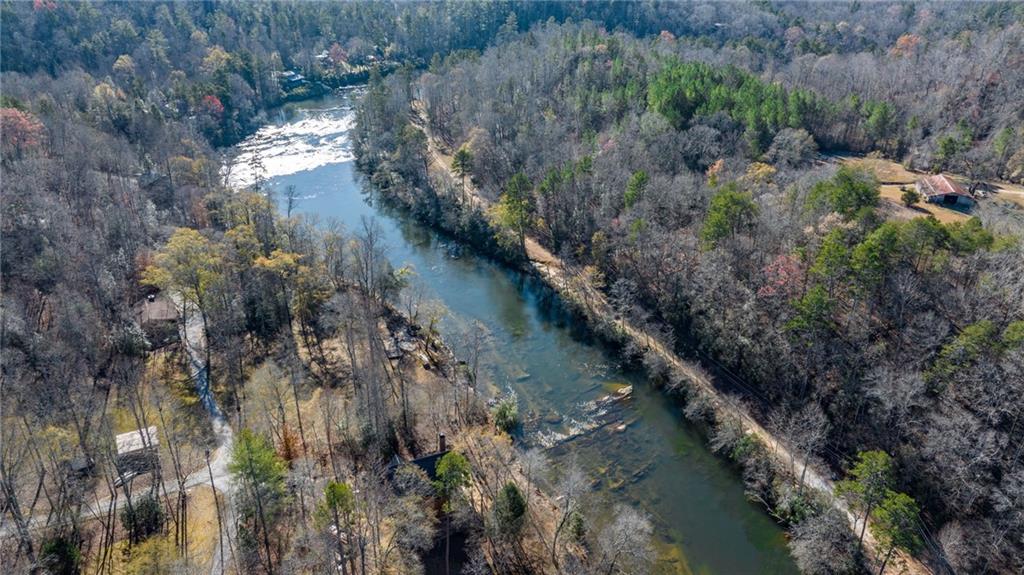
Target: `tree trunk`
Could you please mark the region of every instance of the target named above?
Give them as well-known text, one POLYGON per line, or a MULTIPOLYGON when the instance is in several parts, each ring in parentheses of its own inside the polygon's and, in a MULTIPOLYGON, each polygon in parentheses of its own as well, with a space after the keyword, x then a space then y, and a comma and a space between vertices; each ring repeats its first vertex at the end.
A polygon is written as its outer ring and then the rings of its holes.
POLYGON ((220 503, 216 489, 209 457, 209 450, 206 453, 206 459, 210 481, 211 489, 213 492, 214 499, 217 516, 219 544, 220 562, 222 573, 224 569, 224 544, 222 519, 220 503))
POLYGON ((446 518, 446 529, 445 552, 445 571, 446 575, 450 575, 450 530, 451 522, 450 511, 446 518))
POLYGON ((299 402, 297 386, 297 378, 293 371, 290 375, 291 385, 293 394, 293 398, 297 421, 301 442, 302 440, 303 452, 304 457, 308 458, 309 454, 306 439, 304 432, 303 422, 299 402))
POLYGON ((861 530, 859 538, 859 544, 863 547, 863 542, 866 529, 871 510, 869 507, 865 513, 861 530))
POLYGON ((250 483, 257 508, 260 525, 262 533, 262 541, 266 557, 266 565, 268 573, 273 573, 273 568, 269 537, 267 526, 262 504, 262 499, 258 490, 255 484, 255 473, 250 455, 248 459, 248 464, 250 476, 250 483))
POLYGON ((568 512, 562 518, 555 530, 553 537, 551 552, 551 560, 553 565, 558 569, 557 552, 557 543, 560 533, 564 526, 568 518, 568 512))
POLYGON ((344 547, 341 540, 342 532, 340 523, 340 519, 336 508, 332 510, 333 512, 333 519, 335 530, 335 535, 337 542, 339 557, 338 561, 340 565, 342 575, 347 575, 344 547))
POLYGON ((36 561, 32 539, 29 530, 30 518, 27 519, 22 515, 14 487, 11 483, 9 477, 5 476, 1 482, 5 496, 7 508, 14 520, 16 526, 19 539, 19 552, 24 551, 29 561, 34 564, 36 561))
POLYGON ((798 492, 802 495, 805 485, 805 479, 809 463, 809 459, 805 456, 805 457, 801 474, 799 488, 798 492))
POLYGON ((615 564, 620 553, 621 552, 616 552, 616 553, 612 558, 609 564, 608 569, 606 573, 606 575, 612 575, 615 565, 615 564))
POLYGON ((890 547, 885 557, 878 573, 878 575, 883 575, 885 568, 893 553, 895 546, 890 547))

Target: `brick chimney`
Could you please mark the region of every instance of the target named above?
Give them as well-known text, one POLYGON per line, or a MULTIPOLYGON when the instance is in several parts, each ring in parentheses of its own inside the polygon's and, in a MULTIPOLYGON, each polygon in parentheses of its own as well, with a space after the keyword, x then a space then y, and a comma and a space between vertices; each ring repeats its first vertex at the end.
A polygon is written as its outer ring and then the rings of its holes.
POLYGON ((443 433, 439 433, 438 440, 439 444, 438 451, 443 453, 447 449, 445 433, 441 432, 443 433))

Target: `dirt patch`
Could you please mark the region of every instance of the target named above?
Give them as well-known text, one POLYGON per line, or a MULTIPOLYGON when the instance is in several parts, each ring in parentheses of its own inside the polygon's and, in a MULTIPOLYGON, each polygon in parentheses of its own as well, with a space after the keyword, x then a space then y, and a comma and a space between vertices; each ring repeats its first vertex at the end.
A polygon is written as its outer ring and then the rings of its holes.
POLYGON ((993 190, 986 196, 992 200, 1009 202, 1021 208, 1024 208, 1024 186, 1010 184, 1000 183, 998 184, 993 184, 993 190))

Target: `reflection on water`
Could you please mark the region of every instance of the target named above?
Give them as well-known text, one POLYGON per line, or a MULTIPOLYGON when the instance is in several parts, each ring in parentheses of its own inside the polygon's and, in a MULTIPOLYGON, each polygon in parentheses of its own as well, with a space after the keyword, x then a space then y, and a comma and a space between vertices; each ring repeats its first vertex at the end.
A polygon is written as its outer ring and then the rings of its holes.
POLYGON ((397 265, 410 265, 415 269, 414 287, 446 311, 438 327, 457 354, 467 358, 466 336, 474 320, 482 323, 488 336, 481 361, 481 375, 497 389, 515 390, 524 419, 524 442, 547 446, 554 467, 572 457, 595 480, 595 502, 587 508, 598 511, 598 524, 617 502, 639 506, 652 516, 658 536, 658 573, 795 573, 781 529, 759 508, 746 500, 736 471, 708 451, 702 437, 681 419, 678 408, 647 384, 641 375, 621 368, 615 358, 575 322, 549 290, 533 278, 481 258, 407 218, 370 201, 352 162, 347 133, 352 123, 350 94, 302 106, 292 119, 279 121, 239 147, 243 150, 230 174, 235 182, 247 182, 246 164, 257 148, 268 169, 268 186, 278 192, 293 184, 303 198, 297 210, 323 219, 334 218, 354 230, 364 215, 377 217, 390 248, 389 257, 397 265), (630 385, 633 391, 627 400, 604 400, 630 385))

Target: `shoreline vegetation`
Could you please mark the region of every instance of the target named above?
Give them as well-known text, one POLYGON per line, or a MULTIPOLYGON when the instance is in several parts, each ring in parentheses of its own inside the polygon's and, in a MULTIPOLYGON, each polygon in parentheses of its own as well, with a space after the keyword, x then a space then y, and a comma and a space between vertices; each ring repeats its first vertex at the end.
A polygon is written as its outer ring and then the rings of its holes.
MULTIPOLYGON (((432 570, 449 570, 473 563, 501 570, 555 573, 549 559, 560 507, 541 487, 543 460, 536 454, 525 464, 507 432, 502 431, 466 363, 458 359, 433 327, 420 325, 416 302, 403 302, 407 309, 396 307, 404 284, 401 271, 387 264, 373 222, 349 237, 314 229, 299 218, 284 219, 257 191, 235 191, 227 203, 239 202, 241 211, 265 210, 294 247, 305 246, 302 252, 277 251, 256 258, 251 264, 277 276, 291 314, 282 311, 285 333, 247 363, 244 386, 223 374, 215 388, 223 403, 233 409, 236 428, 275 439, 272 447, 291 472, 310 476, 288 488, 302 510, 300 523, 343 534, 336 556, 350 563, 349 572, 391 568, 416 569, 421 560, 432 570), (497 510, 505 489, 532 494, 513 519, 501 517, 497 510), (454 455, 463 467, 455 483, 444 488, 441 464, 445 457, 418 464, 440 450, 454 455), (346 494, 342 520, 329 516, 333 490, 346 494), (314 506, 319 488, 326 491, 324 502, 314 506), (277 405, 277 415, 272 415, 268 403, 277 405)), ((567 560, 584 563, 588 556, 571 539, 558 550, 567 560)), ((238 566, 247 562, 243 540, 235 541, 227 563, 238 566)), ((224 238, 238 243, 250 231, 229 226, 224 238)), ((232 469, 241 481, 252 480, 244 470, 232 469)), ((234 505, 254 504, 242 495, 234 505)), ((273 561, 256 550, 254 560, 273 561)), ((267 528, 252 524, 253 536, 267 528)))
POLYGON ((241 2, 3 2, 0 121, 2 319, 0 398, 0 554, 8 571, 28 573, 277 572, 447 572, 638 573, 650 563, 650 521, 630 507, 617 508, 610 529, 588 534, 582 514, 585 474, 570 468, 546 483, 543 453, 519 453, 506 432, 518 415, 509 401, 490 406, 468 391, 466 370, 425 323, 392 315, 404 276, 387 265, 372 224, 346 234, 280 215, 264 195, 225 187, 222 151, 257 130, 276 107, 338 83, 369 83, 353 135, 360 168, 380 191, 421 220, 538 277, 675 398, 717 451, 736 463, 751 496, 791 530, 790 550, 807 573, 886 572, 895 562, 912 571, 996 573, 1024 571, 1024 460, 1021 455, 1024 378, 1023 189, 983 188, 986 181, 1024 182, 1024 133, 1019 100, 1024 4, 1009 2, 698 3, 461 1, 419 3, 241 2), (978 202, 977 218, 921 208, 904 173, 881 188, 865 169, 819 165, 822 149, 881 154, 921 173, 957 173, 978 202), (442 433, 458 428, 445 455, 419 471, 391 460, 431 455, 442 433), (674 353, 691 345, 716 378, 674 353), (221 426, 204 391, 211 390, 234 428, 221 426), (858 523, 827 495, 834 483, 858 523), (861 539, 882 547, 865 558, 861 539), (185 349, 201 335, 205 350, 185 349))
MULTIPOLYGON (((414 216, 541 276, 594 323, 613 342, 627 336, 623 351, 685 397, 711 390, 736 398, 766 433, 742 419, 709 426, 712 444, 741 461, 751 494, 793 529, 792 552, 800 568, 812 572, 847 571, 861 548, 869 565, 882 572, 903 552, 915 568, 946 571, 1014 570, 1020 559, 1008 537, 1023 525, 1004 503, 1017 499, 1019 459, 1013 447, 1020 433, 1018 392, 1024 349, 1020 294, 1021 237, 1013 222, 995 217, 980 194, 975 218, 895 217, 875 175, 858 165, 820 163, 819 150, 891 151, 912 165, 970 175, 970 187, 1006 172, 992 163, 970 172, 938 154, 917 163, 928 135, 906 130, 899 120, 877 132, 876 111, 895 120, 915 107, 912 101, 848 100, 827 86, 780 82, 713 59, 670 35, 646 39, 584 23, 539 25, 481 53, 450 55, 416 78, 371 79, 356 116, 356 157, 377 188, 404 203, 414 216), (720 376, 710 383, 676 364, 676 341, 720 376), (837 509, 810 496, 809 483, 838 498, 837 509), (782 452, 783 469, 759 462, 774 451, 782 452), (993 441, 991 451, 975 454, 974 440, 993 441), (857 522, 842 518, 847 503, 857 522), (841 530, 828 518, 839 514, 841 530)), ((1002 150, 976 141, 965 122, 960 140, 978 153, 1002 150)), ((907 189, 898 200, 909 207, 922 200, 907 189)), ((699 418, 702 401, 688 402, 683 412, 699 418)), ((1005 125, 1006 116, 997 114, 984 122, 1005 125)))
POLYGON ((825 515, 828 508, 840 513, 852 533, 864 532, 863 543, 873 552, 861 557, 875 571, 884 561, 910 575, 919 575, 933 572, 918 559, 898 549, 888 557, 885 549, 866 528, 863 519, 837 495, 836 482, 829 477, 829 472, 800 456, 754 417, 742 398, 716 386, 712 375, 703 367, 678 355, 672 348, 674 341, 658 331, 647 332, 616 311, 603 291, 600 275, 595 269, 569 265, 550 252, 531 234, 523 234, 521 251, 494 241, 501 233, 492 223, 496 205, 482 196, 473 184, 452 167, 459 165, 449 146, 430 133, 422 102, 413 101, 408 111, 411 124, 423 134, 423 159, 430 181, 426 189, 406 185, 403 176, 357 154, 356 161, 383 198, 438 230, 448 234, 482 252, 541 280, 596 334, 620 350, 624 360, 639 362, 651 379, 672 400, 678 402, 687 420, 701 429, 713 450, 736 465, 748 486, 748 494, 784 527, 794 528, 796 519, 805 520, 807 515, 825 515), (815 495, 798 503, 809 507, 804 509, 786 508, 804 495, 806 489, 815 495))

